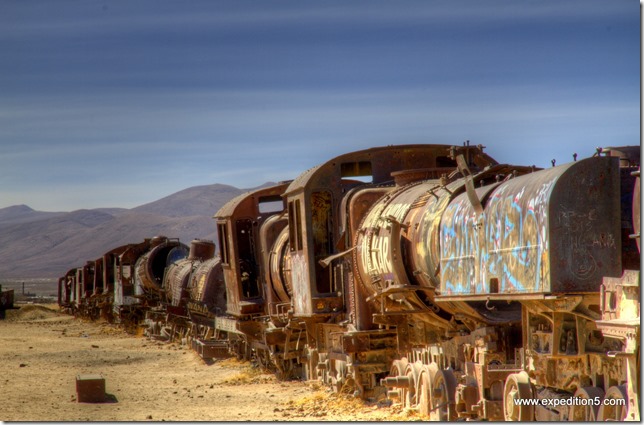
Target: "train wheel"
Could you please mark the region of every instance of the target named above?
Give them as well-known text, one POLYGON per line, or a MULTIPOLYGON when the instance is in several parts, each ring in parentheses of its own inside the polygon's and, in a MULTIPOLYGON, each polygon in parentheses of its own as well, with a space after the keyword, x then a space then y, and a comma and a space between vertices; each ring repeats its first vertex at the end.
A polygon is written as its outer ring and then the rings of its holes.
POLYGON ((595 387, 584 387, 577 390, 573 398, 591 400, 586 402, 586 405, 580 404, 575 404, 571 406, 571 410, 569 414, 569 421, 583 422, 596 421, 597 419, 600 406, 594 403, 595 400, 602 400, 604 397, 604 392, 601 388, 595 387))
POLYGON ((534 398, 534 392, 527 373, 525 372, 510 374, 506 380, 504 390, 504 416, 506 421, 530 421, 534 420, 534 405, 522 405, 520 400, 528 400, 534 398))
POLYGON ((270 371, 272 368, 272 363, 270 357, 270 353, 266 350, 261 350, 261 349, 256 351, 256 358, 257 362, 262 369, 266 371, 270 371))
POLYGON ((247 343, 244 340, 238 339, 234 345, 234 353, 237 359, 241 361, 246 361, 251 359, 251 350, 247 343))
POLYGON ((404 364, 402 360, 393 360, 389 375, 393 377, 398 376, 404 376, 405 374, 405 370, 407 365, 405 362, 404 364))
POLYGON ((449 369, 437 370, 435 374, 431 377, 431 405, 430 418, 434 421, 451 421, 456 419, 455 402, 455 391, 457 382, 453 372, 449 369))
POLYGON ((427 366, 423 366, 418 378, 416 386, 416 393, 417 407, 418 411, 421 415, 428 416, 430 413, 430 404, 431 372, 427 366))
POLYGON ((419 361, 407 365, 406 372, 406 376, 408 377, 410 384, 405 399, 403 400, 405 408, 416 408, 418 405, 418 394, 417 390, 418 384, 418 380, 423 367, 422 363, 419 361))
POLYGON ((597 416, 597 420, 602 421, 625 421, 628 411, 628 400, 626 386, 614 386, 609 388, 604 396, 602 404, 599 409, 597 416))
MULTIPOLYGON (((403 358, 399 360, 394 360, 391 367, 389 375, 393 377, 406 376, 406 371, 408 363, 406 358, 403 358)), ((405 401, 409 392, 409 388, 399 388, 398 391, 399 396, 399 400, 402 405, 405 405, 405 401)))
POLYGON ((294 376, 296 369, 296 364, 293 359, 289 359, 275 358, 275 364, 271 363, 269 370, 275 370, 276 368, 276 373, 278 380, 286 380, 290 379, 294 376))

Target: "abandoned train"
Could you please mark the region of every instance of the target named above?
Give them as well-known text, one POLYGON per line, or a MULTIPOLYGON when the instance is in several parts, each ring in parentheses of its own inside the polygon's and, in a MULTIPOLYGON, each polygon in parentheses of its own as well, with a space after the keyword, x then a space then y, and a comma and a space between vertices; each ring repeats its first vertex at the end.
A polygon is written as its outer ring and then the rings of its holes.
POLYGON ((99 258, 69 272, 59 280, 59 304, 88 317, 103 316, 125 324, 147 323, 151 334, 188 338, 203 357, 227 351, 259 362, 284 378, 318 379, 338 389, 351 388, 362 397, 396 397, 407 407, 416 409, 436 420, 478 419, 493 420, 639 420, 640 259, 639 246, 640 207, 639 146, 598 149, 594 156, 546 169, 500 164, 469 142, 462 145, 405 145, 374 148, 338 156, 289 181, 238 196, 216 212, 219 256, 213 242, 196 239, 188 246, 163 236, 116 248, 99 258))

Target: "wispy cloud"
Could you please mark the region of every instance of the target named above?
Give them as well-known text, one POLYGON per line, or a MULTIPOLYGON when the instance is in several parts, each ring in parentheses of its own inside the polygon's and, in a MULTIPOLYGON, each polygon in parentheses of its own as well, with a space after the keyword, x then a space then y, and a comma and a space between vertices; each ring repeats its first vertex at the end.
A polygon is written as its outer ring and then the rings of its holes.
POLYGON ((511 19, 516 21, 588 19, 600 19, 604 22, 625 17, 620 10, 630 5, 635 12, 639 9, 637 3, 627 0, 615 0, 611 2, 598 0, 543 2, 535 1, 527 3, 513 0, 494 0, 483 2, 475 0, 450 0, 436 1, 414 0, 394 3, 384 0, 328 1, 311 3, 292 0, 264 2, 252 1, 193 1, 188 3, 174 2, 140 2, 64 1, 53 3, 49 1, 31 1, 25 4, 14 2, 3 2, 0 6, 0 19, 6 31, 0 31, 6 37, 49 34, 54 36, 75 33, 93 33, 101 35, 113 31, 142 32, 163 28, 182 31, 224 29, 228 30, 269 25, 280 25, 309 27, 313 24, 375 25, 391 24, 406 25, 433 25, 456 21, 466 24, 497 24, 511 19), (622 4, 615 8, 614 2, 622 4))
POLYGON ((545 167, 553 157, 568 158, 573 151, 590 153, 601 144, 636 144, 639 139, 639 5, 631 0, 533 2, 499 1, 277 1, 216 1, 179 3, 140 0, 136 2, 104 1, 0 2, 0 187, 0 207, 23 202, 45 210, 90 205, 134 206, 144 196, 144 203, 189 186, 219 182, 242 187, 256 186, 268 180, 291 179, 309 167, 348 151, 396 143, 482 143, 501 162, 532 162, 545 167), (57 203, 54 191, 66 193, 57 203))

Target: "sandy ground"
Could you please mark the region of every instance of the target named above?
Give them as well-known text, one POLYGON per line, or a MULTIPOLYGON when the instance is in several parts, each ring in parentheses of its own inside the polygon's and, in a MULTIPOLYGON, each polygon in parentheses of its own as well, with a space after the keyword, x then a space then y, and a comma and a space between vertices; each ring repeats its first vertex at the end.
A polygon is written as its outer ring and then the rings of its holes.
POLYGON ((206 364, 190 348, 128 335, 113 325, 83 321, 57 312, 56 306, 27 305, 18 310, 9 311, 6 320, 0 322, 0 420, 9 421, 260 421, 288 420, 309 421, 341 421, 424 420, 416 412, 403 410, 399 404, 389 402, 367 403, 348 395, 331 393, 314 382, 291 381, 279 383, 272 374, 263 372, 250 363, 229 359, 206 364), (101 374, 105 379, 108 401, 104 403, 78 403, 76 391, 77 374, 101 374))

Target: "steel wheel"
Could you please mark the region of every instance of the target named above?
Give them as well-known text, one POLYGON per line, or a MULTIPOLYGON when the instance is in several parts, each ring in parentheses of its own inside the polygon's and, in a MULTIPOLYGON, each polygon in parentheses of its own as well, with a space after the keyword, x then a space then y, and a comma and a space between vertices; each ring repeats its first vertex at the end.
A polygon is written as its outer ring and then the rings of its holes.
POLYGON ((270 360, 270 354, 269 356, 269 365, 268 370, 272 370, 277 369, 276 375, 279 380, 286 380, 290 379, 293 375, 295 370, 295 364, 293 359, 285 359, 277 357, 274 362, 270 360))
POLYGON ((427 416, 430 414, 430 401, 431 403, 430 394, 431 382, 430 371, 427 366, 423 366, 418 377, 416 385, 416 396, 418 412, 422 415, 427 416))
POLYGON ((418 403, 417 390, 418 384, 418 380, 423 367, 421 362, 417 361, 417 362, 407 365, 405 374, 408 378, 410 383, 409 388, 407 392, 403 401, 405 408, 413 408, 417 407, 418 403))
POLYGON ((430 418, 434 421, 450 421, 456 419, 455 404, 455 400, 456 378, 449 368, 444 370, 436 370, 431 379, 431 405, 430 418))
POLYGON ((583 422, 596 421, 598 416, 599 408, 600 408, 599 404, 594 404, 594 400, 602 400, 604 397, 604 392, 601 388, 595 387, 584 387, 577 390, 574 395, 574 398, 589 400, 587 405, 580 404, 576 405, 572 405, 569 415, 569 421, 583 422))
POLYGON ((519 404, 519 400, 528 400, 534 398, 534 393, 527 372, 519 372, 521 373, 510 374, 506 380, 504 390, 504 416, 506 421, 530 421, 534 420, 534 406, 530 405, 523 405, 519 404))
POLYGON ((260 367, 266 370, 271 370, 272 363, 270 358, 270 354, 267 350, 263 350, 261 349, 256 351, 256 359, 260 367))
POLYGON ((601 407, 599 409, 597 416, 599 421, 625 421, 628 411, 628 400, 626 387, 622 385, 623 386, 613 386, 608 389, 603 399, 601 407))
POLYGON ((390 376, 404 376, 407 365, 406 359, 402 359, 393 361, 392 364, 390 371, 390 376))
MULTIPOLYGON (((402 376, 406 376, 406 371, 408 363, 405 358, 398 360, 394 360, 391 367, 389 375, 393 377, 402 376)), ((409 392, 409 388, 398 388, 399 399, 400 403, 404 406, 405 405, 405 401, 409 392)))

